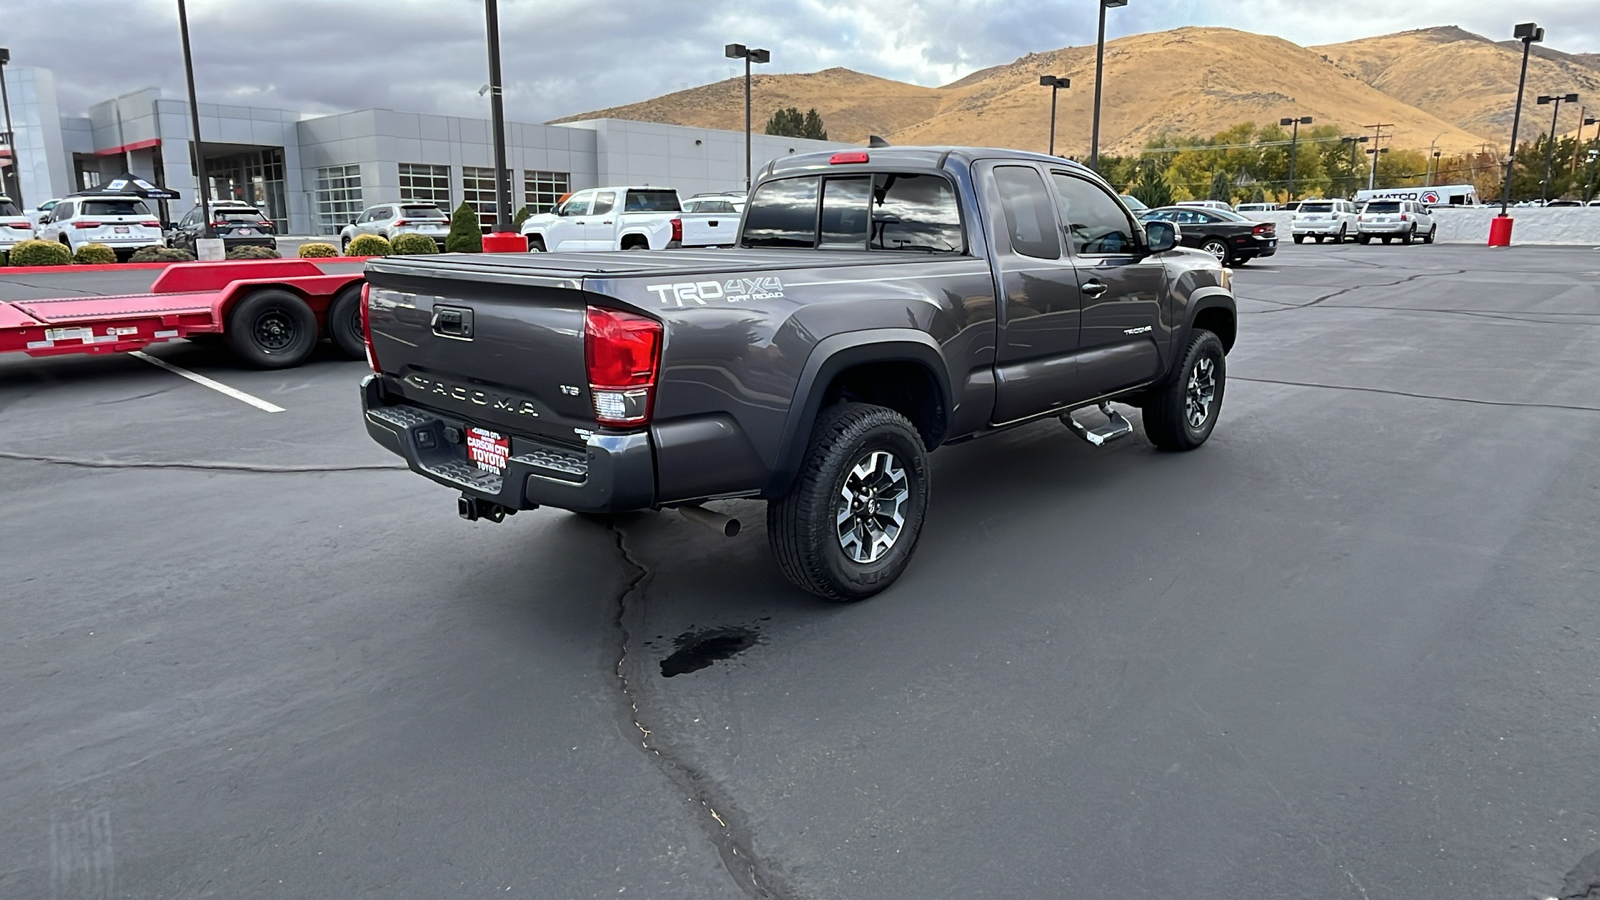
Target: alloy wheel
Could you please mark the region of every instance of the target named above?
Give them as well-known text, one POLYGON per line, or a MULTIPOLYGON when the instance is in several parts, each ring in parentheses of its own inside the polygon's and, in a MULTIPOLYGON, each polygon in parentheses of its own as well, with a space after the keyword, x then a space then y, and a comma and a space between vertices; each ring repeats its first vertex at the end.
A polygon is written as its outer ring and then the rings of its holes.
POLYGON ((1225 244, 1220 241, 1214 240, 1206 243, 1202 248, 1220 262, 1225 262, 1227 258, 1227 248, 1225 244))
POLYGON ((1214 360, 1208 357, 1201 357, 1193 366, 1188 380, 1186 392, 1186 418, 1190 427, 1194 429, 1202 428, 1208 419, 1216 393, 1216 369, 1214 360))
POLYGON ((904 467, 890 451, 873 450, 866 453, 847 474, 836 509, 837 537, 841 548, 852 561, 863 564, 878 562, 892 549, 905 525, 905 507, 910 497, 909 484, 904 467))

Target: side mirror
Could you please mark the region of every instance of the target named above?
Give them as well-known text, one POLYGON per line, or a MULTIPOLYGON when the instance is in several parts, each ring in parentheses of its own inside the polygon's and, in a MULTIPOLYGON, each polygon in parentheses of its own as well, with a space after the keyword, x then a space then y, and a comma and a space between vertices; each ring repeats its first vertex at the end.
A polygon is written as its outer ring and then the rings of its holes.
POLYGON ((1151 253, 1160 253, 1172 249, 1178 245, 1181 235, 1176 224, 1169 222, 1156 220, 1145 223, 1145 230, 1148 244, 1148 248, 1151 253))

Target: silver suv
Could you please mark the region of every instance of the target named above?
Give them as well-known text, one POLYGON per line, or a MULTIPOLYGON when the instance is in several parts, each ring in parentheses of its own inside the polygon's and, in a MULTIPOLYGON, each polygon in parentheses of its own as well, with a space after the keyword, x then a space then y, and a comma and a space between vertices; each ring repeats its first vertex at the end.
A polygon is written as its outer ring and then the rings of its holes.
POLYGON ((340 251, 347 251, 350 243, 356 236, 364 234, 377 235, 391 241, 400 234, 412 233, 421 234, 434 239, 442 250, 449 231, 449 219, 446 213, 429 201, 401 201, 400 202, 379 204, 365 210, 360 217, 340 231, 340 251))
POLYGON ((1397 238, 1407 245, 1420 238, 1424 243, 1433 244, 1437 230, 1437 224, 1429 207, 1416 201, 1379 199, 1370 201, 1364 205, 1358 217, 1358 241, 1362 244, 1369 244, 1374 237, 1380 237, 1386 245, 1397 238))

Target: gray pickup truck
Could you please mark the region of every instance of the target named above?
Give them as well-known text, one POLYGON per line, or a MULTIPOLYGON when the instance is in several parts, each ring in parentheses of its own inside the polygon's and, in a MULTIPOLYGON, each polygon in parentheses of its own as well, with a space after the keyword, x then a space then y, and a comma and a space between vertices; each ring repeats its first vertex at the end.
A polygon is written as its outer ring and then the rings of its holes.
POLYGON ((929 451, 1049 416, 1097 446, 1134 430, 1111 402, 1138 407, 1148 439, 1162 449, 1191 450, 1208 440, 1218 417, 1237 320, 1229 273, 1207 254, 1177 248, 1171 223, 1138 223, 1107 184, 1087 168, 1062 159, 1006 150, 895 147, 793 156, 768 164, 755 183, 735 250, 392 257, 368 262, 364 327, 374 374, 362 381, 364 416, 370 435, 425 477, 459 491, 462 517, 500 521, 509 513, 545 505, 590 514, 670 508, 704 519, 703 500, 765 498, 770 545, 784 574, 801 588, 837 600, 859 600, 890 586, 911 559, 929 499, 929 451), (1106 421, 1092 428, 1073 416, 1095 406, 1106 421))

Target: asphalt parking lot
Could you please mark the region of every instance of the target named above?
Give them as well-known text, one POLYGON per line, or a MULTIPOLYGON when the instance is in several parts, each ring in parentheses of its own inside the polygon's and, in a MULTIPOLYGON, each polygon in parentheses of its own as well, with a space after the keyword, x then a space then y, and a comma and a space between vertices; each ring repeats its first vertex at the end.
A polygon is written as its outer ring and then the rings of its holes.
POLYGON ((268 413, 132 357, 0 358, 0 547, 0 686, 0 897, 1290 898, 1545 898, 1588 884, 1581 862, 1600 842, 1600 251, 1577 249, 1305 245, 1236 272, 1242 321, 1221 420, 1212 442, 1193 454, 1158 454, 1140 437, 1095 450, 1048 422, 935 453, 933 500, 917 558, 896 587, 863 605, 830 606, 787 585, 768 556, 758 503, 723 503, 750 525, 728 540, 672 514, 627 516, 610 528, 559 511, 535 510, 498 525, 460 521, 450 492, 403 470, 364 435, 355 386, 365 367, 326 350, 311 365, 278 373, 242 370, 217 348, 175 342, 149 353, 284 409, 268 413))

